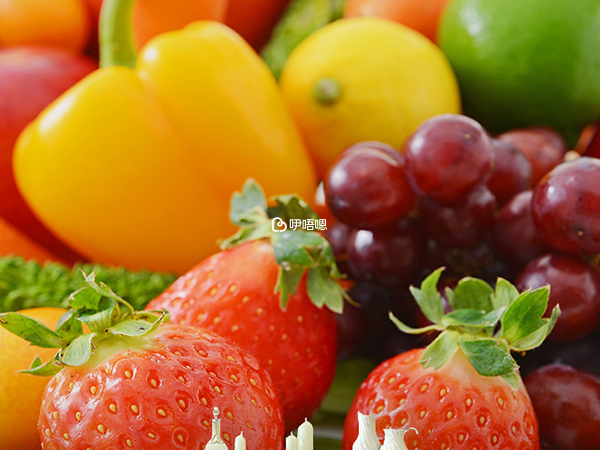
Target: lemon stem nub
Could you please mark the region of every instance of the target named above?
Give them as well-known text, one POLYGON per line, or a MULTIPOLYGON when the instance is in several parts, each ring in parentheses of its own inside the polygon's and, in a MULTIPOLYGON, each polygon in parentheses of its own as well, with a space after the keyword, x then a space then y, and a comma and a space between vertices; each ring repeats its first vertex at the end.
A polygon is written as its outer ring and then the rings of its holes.
POLYGON ((338 82, 330 78, 323 78, 317 82, 314 88, 313 93, 314 97, 319 104, 324 105, 330 105, 336 103, 340 97, 341 93, 341 88, 338 82))

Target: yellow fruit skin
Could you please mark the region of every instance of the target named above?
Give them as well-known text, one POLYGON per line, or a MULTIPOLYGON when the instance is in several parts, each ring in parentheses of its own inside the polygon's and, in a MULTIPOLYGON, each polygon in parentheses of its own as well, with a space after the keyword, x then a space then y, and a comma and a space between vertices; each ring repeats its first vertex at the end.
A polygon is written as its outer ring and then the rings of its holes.
POLYGON ((317 31, 299 45, 289 57, 279 83, 284 96, 322 175, 338 154, 350 145, 361 141, 374 140, 385 142, 400 150, 404 141, 426 119, 439 114, 460 112, 460 97, 456 79, 449 63, 439 48, 422 35, 402 25, 381 18, 364 17, 339 20, 317 31), (314 93, 315 85, 324 78, 334 80, 340 88, 340 97, 333 104, 323 104, 316 100, 314 93))
MULTIPOLYGON (((50 378, 17 373, 16 371, 28 368, 38 354, 44 362, 53 357, 58 349, 43 349, 38 347, 30 346, 28 342, 12 334, 0 326, 0 449, 5 450, 40 450, 40 442, 37 429, 38 415, 45 387, 50 378)), ((59 308, 36 308, 20 311, 20 312, 41 322, 54 330, 59 319, 66 311, 59 308)))

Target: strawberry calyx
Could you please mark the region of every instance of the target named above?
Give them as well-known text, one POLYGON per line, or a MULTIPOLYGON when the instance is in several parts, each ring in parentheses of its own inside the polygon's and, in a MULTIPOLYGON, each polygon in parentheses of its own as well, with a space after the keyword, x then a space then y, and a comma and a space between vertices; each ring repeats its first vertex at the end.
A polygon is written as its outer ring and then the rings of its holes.
POLYGON ((86 286, 72 293, 68 299, 70 308, 60 319, 54 331, 40 322, 17 312, 0 313, 0 325, 12 333, 28 341, 33 345, 44 348, 58 348, 57 353, 52 359, 44 363, 37 356, 29 368, 20 372, 42 376, 52 376, 65 367, 80 367, 98 359, 98 355, 110 354, 115 348, 119 349, 125 345, 129 348, 143 347, 145 341, 144 337, 153 332, 168 316, 165 311, 137 311, 128 303, 116 294, 105 284, 95 282, 95 274, 84 275, 86 286))
POLYGON ((308 296, 317 307, 325 306, 336 313, 342 313, 344 300, 348 297, 337 281, 344 277, 338 270, 332 248, 327 240, 319 233, 289 226, 292 221, 319 221, 319 217, 304 200, 295 195, 277 195, 267 199, 261 187, 252 179, 248 179, 244 184, 242 191, 234 193, 231 199, 229 217, 231 222, 239 227, 238 233, 220 242, 221 249, 227 249, 243 243, 259 239, 268 240, 272 245, 276 261, 280 267, 275 292, 280 292, 281 306, 284 310, 291 294, 295 294, 298 285, 306 273, 306 284, 308 296))
POLYGON ((405 324, 390 313, 390 318, 401 331, 411 334, 419 334, 432 331, 440 332, 436 339, 426 348, 420 361, 424 368, 432 367, 436 370, 442 366, 458 351, 462 351, 479 374, 483 376, 501 376, 516 390, 519 386, 518 366, 510 352, 524 352, 538 347, 551 332, 560 313, 558 304, 554 307, 549 318, 543 317, 547 308, 550 289, 548 286, 520 293, 516 287, 503 278, 498 278, 494 288, 481 279, 466 277, 460 280, 454 289, 446 288, 445 294, 452 308, 452 312, 444 313, 442 297, 437 288, 437 284, 444 269, 440 268, 431 273, 418 288, 411 286, 410 291, 424 314, 432 325, 420 328, 413 328, 405 324))

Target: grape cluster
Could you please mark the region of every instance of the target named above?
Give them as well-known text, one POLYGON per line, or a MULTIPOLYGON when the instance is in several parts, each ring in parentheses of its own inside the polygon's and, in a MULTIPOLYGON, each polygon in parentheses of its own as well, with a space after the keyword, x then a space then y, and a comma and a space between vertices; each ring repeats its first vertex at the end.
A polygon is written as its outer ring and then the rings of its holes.
MULTIPOLYGON (((349 293, 359 306, 348 307, 339 318, 341 358, 364 352, 382 359, 415 346, 424 345, 429 337, 404 336, 389 324, 389 310, 407 323, 422 326, 425 318, 418 313, 408 291, 409 285, 418 283, 440 265, 446 267, 440 286, 450 286, 463 276, 477 276, 493 284, 498 277, 504 277, 523 290, 549 285, 551 289, 547 314, 558 303, 562 312, 548 342, 519 359, 525 376, 530 373, 528 387, 539 393, 545 384, 563 383, 566 391, 588 375, 596 381, 583 388, 597 393, 600 385, 600 365, 597 357, 600 347, 600 271, 597 256, 600 252, 600 158, 600 138, 595 137, 579 152, 569 151, 567 143, 558 132, 542 126, 515 130, 493 137, 477 122, 465 116, 448 114, 435 117, 423 123, 398 151, 381 142, 364 142, 354 145, 341 154, 325 174, 322 187, 322 208, 335 223, 326 231, 341 268, 355 284, 349 293), (559 363, 570 369, 557 374, 557 370, 542 370, 546 366, 559 363)), ((553 435, 545 437, 554 448, 581 448, 557 442, 553 435)), ((598 410, 588 407, 588 416, 600 422, 600 400, 596 400, 598 410)), ((546 423, 540 429, 554 428, 546 423)), ((600 436, 596 426, 593 436, 600 436)), ((540 408, 549 408, 546 401, 540 408)))

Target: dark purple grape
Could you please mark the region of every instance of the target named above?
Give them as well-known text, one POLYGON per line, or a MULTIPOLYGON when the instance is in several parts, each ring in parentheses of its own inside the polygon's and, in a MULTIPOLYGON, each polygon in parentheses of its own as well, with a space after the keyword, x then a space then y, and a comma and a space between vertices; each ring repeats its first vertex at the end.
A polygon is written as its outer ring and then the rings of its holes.
POLYGON ((501 208, 496 220, 491 239, 494 252, 502 259, 519 267, 523 266, 536 257, 550 250, 550 248, 540 235, 534 223, 531 211, 531 201, 534 191, 528 190, 515 196, 501 208))
POLYGON ((581 157, 560 164, 542 179, 534 191, 532 202, 532 215, 538 230, 549 245, 558 250, 571 253, 586 254, 600 253, 600 159, 585 157, 581 157))
POLYGON ((350 234, 353 229, 347 225, 340 222, 328 227, 324 234, 325 237, 331 245, 333 252, 336 258, 336 262, 340 271, 345 274, 349 273, 347 265, 348 260, 347 245, 350 234))
POLYGON ((555 305, 560 305, 561 313, 554 328, 549 337, 552 341, 563 342, 570 342, 578 340, 592 332, 600 323, 600 273, 591 264, 579 257, 569 255, 549 253, 536 258, 524 267, 518 275, 515 284, 520 291, 528 289, 534 289, 550 284, 550 294, 546 316, 548 316, 555 305))
POLYGON ((464 196, 478 184, 486 180, 492 170, 493 154, 493 146, 491 138, 479 123, 465 116, 450 114, 445 114, 426 120, 406 142, 403 148, 403 152, 406 158, 406 169, 409 181, 415 192, 438 202, 452 202, 464 196))
POLYGON ((532 168, 530 163, 526 156, 509 142, 502 141, 495 139, 493 143, 494 154, 493 158, 494 164, 491 175, 486 184, 495 197, 499 205, 503 205, 511 198, 515 195, 530 188, 532 177, 532 168))
POLYGON ((407 219, 398 224, 394 229, 370 230, 354 230, 349 237, 347 250, 349 258, 348 263, 350 272, 355 279, 368 281, 385 286, 392 286, 408 284, 414 280, 422 267, 425 243, 420 229, 413 220, 407 219))
POLYGON ((598 450, 600 446, 600 378, 566 365, 558 364, 552 364, 541 368, 526 376, 524 381, 538 419, 540 437, 559 450, 598 450))
POLYGON ((562 135, 555 130, 547 127, 532 127, 528 128, 512 130, 502 134, 497 137, 499 140, 511 143, 525 155, 531 164, 532 168, 532 187, 547 173, 559 164, 562 160, 564 155, 568 150, 568 145, 562 135))
POLYGON ((420 218, 427 235, 446 246, 466 248, 474 246, 490 233, 494 225, 494 217, 497 205, 496 201, 493 195, 485 185, 480 185, 460 201, 450 204, 439 203, 427 198, 422 198, 420 202, 420 218))
POLYGON ((363 308, 354 305, 350 303, 345 303, 342 314, 336 314, 338 343, 338 359, 343 360, 355 355, 360 349, 365 338, 367 325, 365 312, 363 308))
POLYGON ((327 172, 324 179, 326 200, 331 213, 341 221, 356 228, 371 229, 392 226, 402 218, 412 207, 414 200, 414 194, 407 180, 404 167, 404 157, 391 147, 379 142, 364 142, 350 147, 341 154, 327 172))
POLYGON ((513 267, 498 258, 487 240, 484 240, 475 246, 467 249, 461 248, 453 248, 448 250, 446 254, 446 261, 444 265, 447 268, 444 275, 462 278, 468 276, 480 278, 494 286, 498 277, 509 279, 514 279, 516 272, 513 267))

